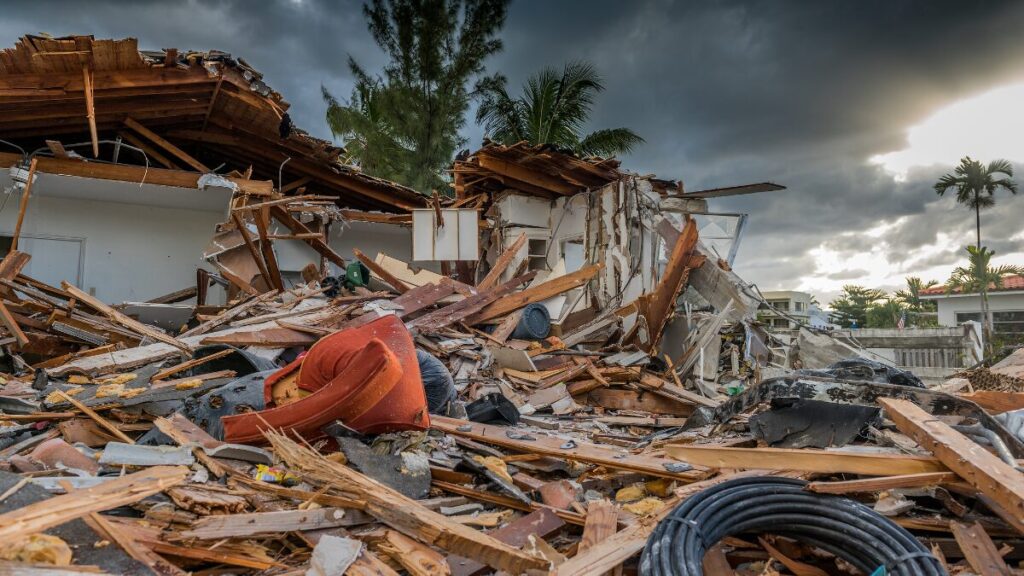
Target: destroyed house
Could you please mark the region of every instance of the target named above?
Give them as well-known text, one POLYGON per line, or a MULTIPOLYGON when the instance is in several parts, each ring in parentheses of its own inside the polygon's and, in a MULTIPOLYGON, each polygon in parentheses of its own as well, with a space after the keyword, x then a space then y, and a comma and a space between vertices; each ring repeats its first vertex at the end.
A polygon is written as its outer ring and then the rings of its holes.
MULTIPOLYGON (((696 253, 728 270, 739 246, 747 215, 710 212, 706 198, 781 190, 782 186, 766 183, 685 193, 682 183, 623 171, 616 159, 580 158, 548 146, 486 144, 479 150, 455 162, 453 181, 458 205, 476 206, 493 226, 481 235, 483 273, 503 251, 521 244, 503 276, 506 280, 523 271, 536 271, 539 279, 586 274, 587 282, 545 303, 555 327, 568 329, 596 315, 597 311, 620 308, 628 330, 635 330, 643 342, 653 327, 642 325, 649 317, 632 305, 671 274, 672 249, 687 220, 694 219, 700 240, 696 253)), ((745 308, 741 316, 750 317, 750 310, 745 308)))
MULTIPOLYGON (((370 176, 344 163, 344 150, 306 134, 291 123, 286 100, 263 82, 261 74, 243 60, 221 52, 139 51, 136 39, 100 40, 86 35, 54 39, 28 35, 0 53, 0 184, 3 195, 0 213, 0 247, 9 247, 18 231, 17 249, 33 255, 23 274, 55 286, 66 280, 105 301, 149 300, 196 283, 197 269, 226 274, 201 258, 219 223, 229 221, 232 198, 266 198, 276 191, 311 200, 304 211, 289 212, 296 219, 283 224, 272 205, 264 211, 269 235, 294 236, 295 242, 280 242, 282 274, 297 279, 304 264, 319 260, 317 234, 326 233, 326 242, 345 252, 340 224, 330 229, 329 206, 360 212, 403 213, 424 203, 420 194, 406 187, 370 176)), ((389 227, 385 223, 374 229, 382 244, 388 246, 389 227)), ((242 283, 253 279, 244 265, 232 273, 242 283)), ((260 234, 253 220, 247 220, 253 236, 260 234)), ((365 223, 353 222, 351 227, 357 234, 365 223)))

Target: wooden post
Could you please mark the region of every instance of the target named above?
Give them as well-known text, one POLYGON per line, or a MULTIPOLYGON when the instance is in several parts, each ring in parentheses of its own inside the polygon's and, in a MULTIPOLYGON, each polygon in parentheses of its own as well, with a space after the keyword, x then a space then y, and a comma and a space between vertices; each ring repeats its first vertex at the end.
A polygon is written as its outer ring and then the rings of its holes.
POLYGON ((95 116, 95 111, 93 87, 93 74, 87 62, 82 65, 84 91, 85 97, 87 117, 90 133, 94 158, 98 158, 99 152, 98 134, 95 116))
POLYGON ((37 164, 37 159, 33 158, 30 164, 26 186, 23 192, 19 207, 19 212, 10 249, 12 252, 18 250, 18 245, 22 226, 27 209, 29 198, 35 175, 37 164))

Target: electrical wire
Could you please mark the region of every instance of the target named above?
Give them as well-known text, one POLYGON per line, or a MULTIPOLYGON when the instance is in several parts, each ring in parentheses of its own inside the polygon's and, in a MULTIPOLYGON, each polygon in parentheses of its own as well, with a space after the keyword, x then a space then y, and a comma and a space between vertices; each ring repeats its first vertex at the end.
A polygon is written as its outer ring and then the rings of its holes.
POLYGON ((730 480, 691 496, 659 523, 645 544, 638 573, 653 576, 698 576, 703 574, 702 563, 706 550, 726 537, 747 534, 772 534, 789 538, 817 547, 851 564, 866 574, 872 574, 884 566, 884 574, 903 576, 943 576, 947 574, 942 564, 925 546, 906 530, 862 504, 845 497, 807 492, 803 480, 775 477, 754 477, 730 480))

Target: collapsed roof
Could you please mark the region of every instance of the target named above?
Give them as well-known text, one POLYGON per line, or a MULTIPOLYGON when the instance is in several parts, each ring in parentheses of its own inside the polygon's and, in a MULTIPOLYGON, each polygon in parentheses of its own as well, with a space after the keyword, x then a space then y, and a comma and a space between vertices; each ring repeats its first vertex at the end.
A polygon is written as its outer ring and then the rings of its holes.
MULTIPOLYGON (((293 125, 287 113, 289 104, 263 81, 262 75, 241 59, 220 51, 200 52, 176 50, 140 51, 134 38, 117 40, 78 36, 59 38, 25 36, 13 47, 0 52, 0 135, 27 153, 42 150, 41 157, 50 156, 46 140, 59 142, 49 167, 62 173, 105 177, 83 172, 83 166, 65 163, 64 148, 94 162, 146 165, 146 159, 115 143, 120 141, 146 151, 150 167, 173 170, 226 173, 234 169, 243 174, 252 166, 252 179, 271 180, 286 193, 305 187, 306 193, 334 196, 343 207, 399 212, 424 205, 423 196, 410 188, 365 174, 343 162, 344 149, 310 136, 293 125)), ((0 165, 9 166, 20 160, 18 154, 0 154, 0 165)), ((135 173, 121 170, 117 177, 135 173)))

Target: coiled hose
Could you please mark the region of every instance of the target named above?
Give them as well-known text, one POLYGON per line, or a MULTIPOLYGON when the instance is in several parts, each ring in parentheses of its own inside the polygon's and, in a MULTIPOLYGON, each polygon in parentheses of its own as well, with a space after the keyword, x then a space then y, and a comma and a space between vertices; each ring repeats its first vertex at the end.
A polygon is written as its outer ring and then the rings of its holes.
POLYGON ((727 481, 692 496, 674 510, 658 524, 646 544, 641 558, 640 573, 645 576, 701 576, 702 562, 707 549, 727 536, 769 533, 794 539, 828 552, 850 563, 865 574, 872 574, 884 565, 884 573, 905 576, 938 576, 947 574, 942 565, 925 546, 904 529, 860 503, 843 497, 804 491, 805 481, 776 477, 751 477, 727 481))

